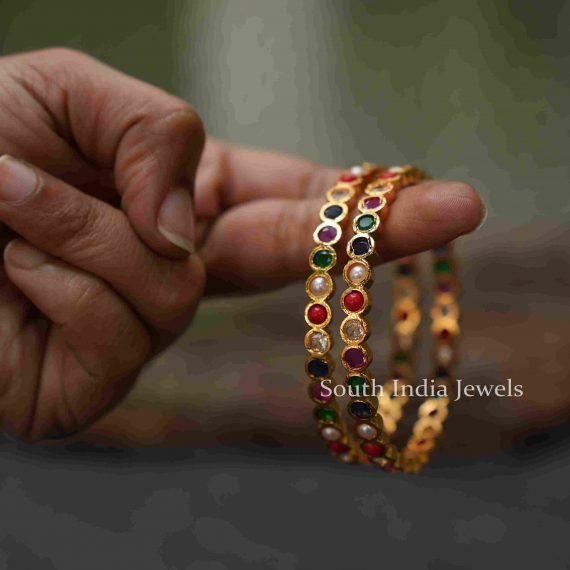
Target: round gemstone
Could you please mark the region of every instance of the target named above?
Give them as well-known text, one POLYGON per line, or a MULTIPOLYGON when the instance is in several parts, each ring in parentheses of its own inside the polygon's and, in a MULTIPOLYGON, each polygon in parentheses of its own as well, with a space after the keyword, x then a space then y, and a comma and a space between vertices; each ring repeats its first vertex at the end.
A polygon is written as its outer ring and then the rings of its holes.
POLYGON ((364 208, 372 210, 379 207, 381 203, 381 201, 379 197, 371 197, 364 200, 364 208))
POLYGON ((323 377, 328 375, 329 370, 329 366, 326 361, 321 359, 317 358, 310 360, 307 366, 307 369, 310 374, 316 377, 323 377))
POLYGON ((442 293, 447 293, 451 291, 451 285, 449 282, 445 281, 446 282, 442 282, 438 283, 438 291, 442 293))
POLYGON ((350 413, 360 419, 368 419, 372 417, 374 412, 372 408, 369 403, 359 401, 355 401, 350 403, 349 408, 350 413))
POLYGON ((309 321, 313 324, 318 325, 322 324, 327 321, 328 316, 328 312, 325 306, 320 304, 314 304, 308 309, 307 316, 309 321))
POLYGON ((362 176, 360 175, 364 174, 364 169, 363 167, 359 165, 356 165, 351 168, 351 173, 357 176, 362 176))
POLYGON ((377 437, 378 433, 377 429, 373 426, 369 424, 365 423, 360 423, 357 427, 357 434, 363 439, 367 440, 371 440, 377 437))
POLYGON ((439 367, 436 368, 435 373, 435 377, 438 378, 446 378, 449 374, 448 375, 448 370, 444 367, 439 366, 439 367))
POLYGON ((407 353, 405 352, 399 352, 394 355, 394 361, 397 363, 406 363, 409 361, 409 357, 407 353))
POLYGON ((323 403, 327 403, 333 399, 333 395, 332 391, 329 386, 323 386, 320 381, 316 381, 311 384, 309 388, 310 397, 316 401, 323 403))
POLYGON ((346 294, 343 298, 343 302, 344 306, 348 311, 353 312, 358 312, 364 307, 365 301, 364 295, 359 290, 353 290, 346 294))
POLYGON ((339 441, 332 441, 327 444, 329 450, 334 454, 338 454, 345 453, 351 449, 346 445, 339 441))
POLYGON ((398 273, 403 276, 407 276, 412 274, 412 266, 406 263, 400 263, 398 266, 398 273))
POLYGON ((359 319, 349 319, 344 323, 343 328, 343 333, 349 340, 354 342, 358 341, 363 338, 365 334, 365 330, 362 323, 359 319))
POLYGON ((440 331, 439 336, 440 340, 444 341, 448 341, 451 337, 451 332, 447 329, 445 328, 440 331))
POLYGON ((437 352, 437 357, 439 362, 444 365, 449 365, 453 358, 453 351, 450 346, 446 344, 438 345, 437 352))
POLYGON ((330 294, 331 290, 331 284, 329 280, 322 276, 315 276, 310 282, 309 289, 313 295, 318 296, 325 296, 330 294))
POLYGON ((450 272, 451 268, 449 262, 444 260, 440 260, 435 263, 435 269, 436 273, 441 274, 446 274, 450 272))
POLYGON ((362 283, 366 278, 368 274, 367 267, 363 263, 359 262, 355 262, 350 265, 348 274, 350 281, 356 284, 362 283))
POLYGON ((357 218, 356 225, 359 230, 363 232, 368 232, 374 230, 376 223, 376 219, 374 215, 368 214, 364 214, 357 218))
POLYGON ((319 230, 318 235, 319 240, 325 243, 329 243, 334 241, 338 234, 337 229, 331 226, 325 226, 319 230))
POLYGON ((372 457, 378 457, 383 456, 386 452, 386 447, 381 444, 370 442, 364 442, 361 447, 364 452, 368 455, 372 457))
POLYGON ((336 189, 331 192, 331 198, 334 200, 338 201, 342 201, 346 200, 349 196, 350 194, 349 190, 341 188, 337 189, 336 189))
POLYGON ((320 331, 314 331, 309 334, 308 343, 308 347, 315 352, 324 353, 328 350, 329 346, 329 337, 324 333, 320 331))
POLYGON ((329 408, 325 407, 315 409, 315 416, 317 420, 330 423, 336 421, 337 417, 337 413, 333 410, 329 408))
POLYGON ((326 208, 323 213, 326 218, 335 220, 336 219, 343 214, 343 209, 341 206, 337 205, 331 205, 326 208))
POLYGON ((379 179, 389 179, 395 176, 395 173, 390 171, 391 170, 383 170, 385 171, 381 171, 378 176, 379 179))
POLYGON ((352 376, 347 379, 347 384, 351 393, 351 396, 356 397, 360 396, 364 396, 365 387, 367 386, 366 381, 362 377, 358 376, 352 376))
POLYGON ((370 241, 365 237, 359 237, 354 239, 352 243, 352 250, 355 255, 363 255, 367 254, 370 250, 370 241))
POLYGON ((339 440, 342 436, 342 432, 336 428, 331 426, 326 426, 322 428, 321 433, 322 438, 328 441, 335 441, 339 440))
POLYGON ((351 173, 345 173, 340 176, 339 181, 343 182, 347 182, 347 183, 356 181, 358 177, 355 175, 351 173))
POLYGON ((317 250, 313 256, 313 264, 317 267, 322 269, 326 269, 331 266, 333 261, 333 257, 332 253, 326 250, 317 250))
POLYGON ((349 348, 344 354, 344 361, 350 368, 355 369, 359 369, 365 367, 365 358, 363 350, 359 348, 349 348))

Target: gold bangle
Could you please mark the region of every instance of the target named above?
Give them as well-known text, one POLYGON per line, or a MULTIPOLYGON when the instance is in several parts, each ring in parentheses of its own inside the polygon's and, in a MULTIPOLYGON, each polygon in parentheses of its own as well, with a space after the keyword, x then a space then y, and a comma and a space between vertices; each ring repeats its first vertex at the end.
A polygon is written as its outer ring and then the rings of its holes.
POLYGON ((448 390, 454 353, 452 345, 459 331, 458 322, 457 283, 453 273, 454 266, 450 245, 434 249, 435 261, 436 287, 432 312, 432 331, 435 340, 434 355, 438 362, 435 370, 437 394, 427 399, 418 409, 419 418, 414 426, 412 435, 402 451, 391 441, 404 406, 409 398, 405 387, 412 387, 417 330, 421 319, 419 301, 420 293, 412 258, 404 258, 398 263, 394 289, 393 324, 392 382, 385 383, 378 395, 369 391, 376 388, 374 380, 366 372, 373 355, 364 342, 370 330, 363 314, 369 306, 368 289, 372 281, 372 268, 365 259, 377 251, 372 235, 386 220, 389 205, 402 187, 420 182, 426 176, 423 172, 410 166, 394 167, 380 173, 379 179, 365 189, 365 196, 358 201, 359 212, 353 223, 354 234, 346 248, 350 258, 342 274, 349 288, 343 293, 341 305, 347 316, 341 324, 340 332, 345 345, 342 355, 342 362, 347 371, 346 385, 351 393, 348 411, 356 421, 355 432, 358 443, 354 451, 361 462, 369 462, 389 471, 417 472, 426 462, 447 414, 448 396, 440 397, 440 387, 445 385, 448 390), (402 382, 400 394, 396 379, 402 382))
POLYGON ((332 338, 327 328, 332 320, 332 310, 327 301, 333 293, 334 285, 330 273, 337 261, 336 245, 342 237, 342 233, 350 208, 379 169, 373 165, 364 163, 341 175, 336 184, 326 192, 327 202, 321 207, 320 214, 321 223, 316 228, 313 235, 316 245, 310 253, 309 262, 312 272, 306 281, 305 288, 309 301, 305 308, 305 321, 310 328, 305 335, 304 345, 310 355, 305 364, 306 375, 311 379, 308 389, 309 396, 315 404, 314 415, 319 427, 319 432, 333 455, 345 462, 352 462, 356 459, 354 443, 347 432, 346 425, 339 412, 338 403, 332 391, 335 384, 332 376, 334 361, 329 355, 332 345, 332 338), (330 381, 328 390, 324 386, 330 381))

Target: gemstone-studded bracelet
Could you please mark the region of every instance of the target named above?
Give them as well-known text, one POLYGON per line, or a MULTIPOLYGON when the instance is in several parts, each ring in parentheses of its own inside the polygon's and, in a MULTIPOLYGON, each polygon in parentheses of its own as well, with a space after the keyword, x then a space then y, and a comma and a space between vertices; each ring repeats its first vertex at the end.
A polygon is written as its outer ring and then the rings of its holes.
POLYGON ((366 186, 381 169, 373 165, 365 164, 353 167, 349 172, 342 174, 336 184, 327 191, 327 201, 320 210, 321 222, 314 231, 315 248, 311 251, 309 261, 312 272, 306 282, 305 288, 309 301, 305 309, 305 320, 311 329, 305 334, 305 347, 310 355, 306 362, 306 372, 311 381, 308 389, 310 397, 316 405, 313 412, 319 425, 319 432, 332 454, 343 462, 352 462, 356 460, 355 445, 347 432, 346 425, 339 412, 338 405, 333 393, 334 383, 332 376, 333 361, 329 354, 332 346, 332 339, 327 329, 332 319, 332 312, 327 300, 333 293, 333 282, 329 272, 337 263, 337 254, 335 248, 342 236, 343 227, 346 223, 350 208, 366 186))
POLYGON ((380 173, 379 178, 365 189, 365 195, 358 203, 359 213, 352 224, 355 234, 348 243, 347 252, 350 258, 345 267, 343 274, 348 287, 342 295, 342 309, 347 315, 340 327, 340 334, 346 345, 342 353, 342 362, 347 371, 346 384, 352 397, 347 408, 356 422, 355 432, 360 445, 355 452, 361 460, 368 461, 388 471, 418 472, 427 461, 429 452, 435 446, 435 438, 442 432, 442 424, 447 415, 448 392, 454 353, 453 343, 459 332, 457 296, 458 288, 453 272, 454 265, 450 245, 434 249, 436 282, 432 315, 432 332, 434 336, 435 383, 431 390, 433 395, 420 406, 418 412, 419 418, 413 428, 413 434, 401 451, 391 441, 402 413, 402 409, 409 399, 415 368, 413 364, 417 330, 421 319, 419 286, 412 257, 399 260, 394 286, 394 303, 392 311, 393 333, 393 351, 391 359, 390 380, 385 383, 380 394, 373 393, 375 386, 371 376, 365 372, 372 358, 370 350, 363 344, 369 332, 368 324, 362 315, 369 306, 367 289, 371 284, 372 270, 366 258, 376 252, 376 246, 372 235, 386 219, 389 205, 402 187, 420 182, 425 176, 423 171, 407 166, 394 167, 380 173), (440 386, 446 386, 443 395, 440 386))

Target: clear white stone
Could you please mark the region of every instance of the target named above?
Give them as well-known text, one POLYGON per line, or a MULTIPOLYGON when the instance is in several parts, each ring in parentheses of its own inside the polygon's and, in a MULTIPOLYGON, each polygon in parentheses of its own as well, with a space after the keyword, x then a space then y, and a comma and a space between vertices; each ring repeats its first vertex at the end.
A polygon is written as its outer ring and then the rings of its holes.
POLYGON ((354 283, 360 283, 365 280, 367 273, 367 269, 363 264, 359 263, 353 263, 350 268, 349 272, 349 276, 350 280, 354 283))
POLYGON ((341 201, 345 199, 349 196, 349 191, 347 190, 340 189, 338 190, 333 191, 332 196, 333 200, 341 201))
POLYGON ((364 329, 362 324, 360 320, 355 319, 351 319, 345 322, 344 329, 344 333, 350 340, 355 341, 359 340, 364 334, 364 329))
POLYGON ((345 463, 351 463, 353 462, 353 458, 351 454, 349 453, 345 453, 338 456, 340 460, 341 461, 345 463))
POLYGON ((313 332, 310 336, 309 345, 311 349, 320 353, 323 353, 327 351, 329 342, 327 335, 321 332, 313 332))
POLYGON ((364 172, 364 170, 362 166, 358 165, 351 167, 351 173, 354 175, 359 176, 363 174, 364 172))
POLYGON ((341 432, 337 429, 333 427, 327 426, 329 427, 325 427, 321 430, 321 434, 324 439, 328 441, 336 441, 340 439, 342 435, 341 432))
POLYGON ((310 287, 310 291, 315 295, 321 296, 330 293, 330 284, 325 278, 321 276, 317 276, 311 280, 310 287))
POLYGON ((362 423, 357 425, 357 433, 362 439, 369 440, 376 438, 377 434, 377 430, 373 425, 362 423))

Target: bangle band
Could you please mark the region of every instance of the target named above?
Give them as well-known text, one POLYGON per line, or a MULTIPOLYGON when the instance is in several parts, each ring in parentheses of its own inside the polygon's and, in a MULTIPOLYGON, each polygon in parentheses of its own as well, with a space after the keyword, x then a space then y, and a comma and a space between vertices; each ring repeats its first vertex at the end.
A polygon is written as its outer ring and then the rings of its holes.
POLYGON ((430 396, 418 407, 418 418, 412 429, 412 434, 401 450, 392 440, 404 408, 412 392, 414 380, 418 328, 421 321, 420 288, 415 262, 411 256, 397 261, 393 292, 392 323, 392 351, 389 364, 389 379, 377 394, 375 382, 367 371, 372 359, 372 352, 365 343, 371 329, 363 314, 370 308, 369 290, 375 274, 367 259, 378 250, 373 236, 387 220, 390 205, 402 188, 418 183, 426 177, 424 172, 411 166, 393 167, 384 170, 365 164, 341 176, 337 184, 327 192, 327 202, 320 210, 321 223, 314 232, 316 246, 308 258, 313 272, 307 280, 305 289, 310 300, 304 312, 306 323, 311 327, 305 336, 305 346, 310 355, 304 367, 310 379, 309 395, 316 405, 314 412, 321 436, 334 456, 345 463, 371 463, 387 471, 418 472, 427 462, 447 416, 453 366, 456 361, 456 342, 459 332, 458 285, 455 272, 456 265, 450 244, 434 248, 434 297, 431 311, 434 367, 430 396), (341 354, 341 362, 347 372, 345 383, 351 396, 347 408, 355 422, 354 433, 349 433, 339 410, 334 391, 333 360, 330 355, 333 340, 327 328, 332 320, 332 311, 327 301, 333 292, 334 285, 329 273, 338 260, 335 248, 342 236, 342 226, 349 213, 349 207, 357 200, 358 213, 353 221, 353 235, 347 243, 348 260, 343 270, 343 278, 348 287, 341 295, 341 308, 346 315, 340 325, 340 335, 345 345, 341 354))
POLYGON ((380 173, 379 179, 365 189, 365 195, 358 203, 359 212, 353 223, 354 234, 347 247, 349 258, 343 273, 348 288, 342 295, 342 307, 347 316, 341 325, 340 333, 346 345, 342 353, 342 362, 347 371, 346 384, 351 395, 347 410, 356 421, 355 431, 359 447, 359 460, 372 463, 387 471, 418 472, 426 463, 447 414, 449 380, 451 376, 450 367, 454 360, 453 343, 459 331, 458 323, 459 311, 456 301, 457 290, 450 246, 442 246, 434 250, 436 282, 432 314, 432 332, 435 340, 434 355, 436 362, 433 396, 427 399, 418 409, 419 418, 414 425, 412 435, 402 451, 391 441, 405 405, 408 401, 413 383, 417 331, 421 320, 419 284, 413 259, 409 257, 400 260, 396 269, 392 315, 393 348, 390 365, 390 381, 385 383, 379 395, 367 393, 371 387, 375 390, 374 381, 366 371, 372 359, 371 350, 363 343, 369 332, 368 324, 361 314, 369 307, 368 289, 372 280, 372 269, 365 259, 377 251, 372 235, 387 218, 389 205, 395 198, 400 189, 425 179, 423 171, 407 166, 394 167, 380 173), (440 391, 441 386, 446 386, 443 396, 440 391))
POLYGON ((305 336, 304 345, 310 355, 305 364, 306 375, 311 379, 308 389, 309 396, 315 404, 314 415, 319 427, 319 433, 326 442, 329 451, 342 462, 354 462, 357 457, 354 451, 355 445, 347 431, 346 425, 339 411, 338 404, 332 392, 335 383, 332 377, 334 361, 329 355, 332 345, 332 337, 327 329, 332 319, 332 310, 327 301, 334 291, 334 284, 330 274, 337 261, 337 253, 335 248, 342 236, 343 228, 351 207, 366 186, 379 171, 378 167, 366 163, 355 167, 342 175, 334 186, 328 190, 326 196, 327 200, 320 210, 321 222, 314 231, 313 237, 316 244, 309 256, 309 262, 312 272, 306 281, 305 290, 309 300, 305 310, 305 320, 310 329, 305 336), (325 389, 325 382, 329 380, 329 389, 325 389))

